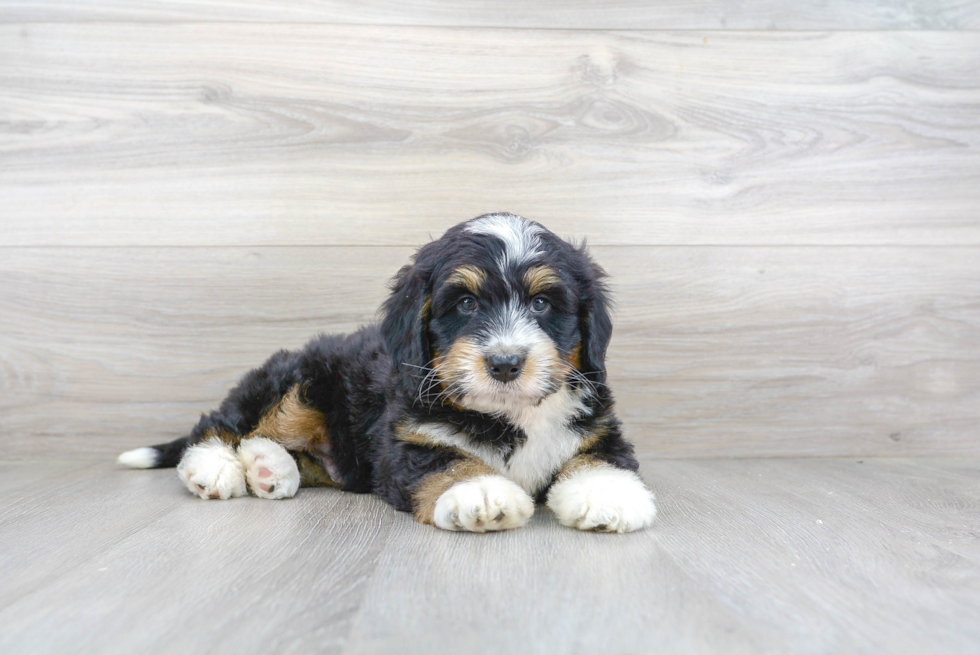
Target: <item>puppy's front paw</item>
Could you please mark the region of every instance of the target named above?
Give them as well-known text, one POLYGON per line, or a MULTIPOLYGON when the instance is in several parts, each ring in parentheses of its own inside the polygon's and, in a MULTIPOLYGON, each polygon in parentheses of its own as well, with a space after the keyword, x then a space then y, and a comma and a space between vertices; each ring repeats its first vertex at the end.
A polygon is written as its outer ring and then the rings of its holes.
POLYGON ((442 494, 436 503, 433 519, 436 526, 448 530, 461 530, 480 532, 512 529, 523 526, 533 514, 534 503, 527 493, 515 483, 503 477, 495 475, 485 475, 458 482, 442 494))
POLYGON ((241 441, 237 454, 245 468, 245 475, 249 487, 257 497, 269 499, 292 498, 300 487, 300 475, 296 462, 283 446, 264 437, 255 437, 241 441))
POLYGON ((647 488, 636 474, 630 471, 608 467, 583 469, 570 477, 554 484, 548 494, 546 503, 563 525, 583 530, 592 530, 614 532, 629 532, 649 526, 657 515, 653 493, 647 488))
POLYGON ((190 492, 204 499, 225 499, 244 496, 247 492, 245 478, 241 463, 231 447, 217 439, 211 439, 190 447, 185 451, 177 468, 178 476, 185 484, 190 492))

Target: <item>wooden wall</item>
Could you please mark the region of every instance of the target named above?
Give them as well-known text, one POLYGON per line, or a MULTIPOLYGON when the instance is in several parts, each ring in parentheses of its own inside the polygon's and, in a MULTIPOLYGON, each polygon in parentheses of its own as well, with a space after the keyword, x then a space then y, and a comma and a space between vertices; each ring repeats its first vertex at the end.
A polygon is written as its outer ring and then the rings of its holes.
POLYGON ((817 1, 723 2, 342 2, 338 0, 182 0, 0 0, 0 442, 5 457, 95 457, 180 435, 247 370, 276 348, 300 346, 313 332, 348 330, 373 319, 387 280, 417 246, 458 221, 495 209, 521 213, 568 237, 586 238, 611 273, 619 306, 609 368, 623 418, 642 452, 664 457, 980 454, 980 31, 980 2, 817 1))

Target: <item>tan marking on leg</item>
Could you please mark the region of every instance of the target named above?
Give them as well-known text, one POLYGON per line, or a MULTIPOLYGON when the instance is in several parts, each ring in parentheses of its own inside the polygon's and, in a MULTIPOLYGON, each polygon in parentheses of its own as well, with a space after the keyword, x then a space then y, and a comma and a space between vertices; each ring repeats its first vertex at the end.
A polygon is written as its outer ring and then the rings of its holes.
POLYGON ((263 416, 258 425, 249 436, 262 436, 280 444, 288 450, 308 450, 320 445, 325 445, 329 438, 324 415, 319 411, 304 404, 301 399, 299 385, 294 385, 272 409, 263 416))
POLYGON ((473 266, 465 265, 456 268, 446 281, 446 284, 463 286, 473 294, 478 294, 487 277, 483 270, 473 266))
POLYGON ((555 477, 555 482, 563 481, 584 470, 591 469, 610 468, 608 469, 616 468, 604 461, 598 459, 590 455, 577 455, 564 463, 555 477))
POLYGON ((549 289, 561 285, 561 280, 556 271, 549 266, 545 265, 540 265, 528 269, 525 273, 523 277, 524 284, 530 296, 534 296, 549 289))
POLYGON ((433 524, 434 511, 439 497, 455 484, 471 478, 487 475, 493 475, 494 471, 488 466, 474 457, 468 455, 453 463, 448 469, 426 476, 414 493, 412 498, 415 518, 422 523, 433 524))
POLYGON ((308 454, 300 452, 291 452, 297 464, 298 469, 300 473, 300 487, 330 487, 335 488, 340 486, 340 483, 332 479, 325 469, 319 464, 308 454))
POLYGON ((231 431, 216 428, 212 427, 207 430, 202 437, 200 441, 206 441, 210 439, 215 438, 226 444, 227 444, 236 449, 243 437, 242 436, 231 431))

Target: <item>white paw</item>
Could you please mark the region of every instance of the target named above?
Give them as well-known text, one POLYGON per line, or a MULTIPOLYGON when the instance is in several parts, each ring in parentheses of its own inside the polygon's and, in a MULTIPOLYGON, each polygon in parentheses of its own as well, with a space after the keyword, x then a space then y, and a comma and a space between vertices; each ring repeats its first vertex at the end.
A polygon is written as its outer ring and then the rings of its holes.
POLYGON ((245 475, 250 489, 255 496, 267 499, 280 499, 293 497, 300 487, 300 475, 296 462, 283 446, 262 436, 241 441, 238 450, 238 456, 245 469, 245 475))
POLYGON ((629 532, 649 526, 657 515, 653 493, 644 485, 637 474, 621 469, 603 467, 586 469, 576 473, 568 479, 555 483, 549 491, 546 504, 554 512, 561 524, 583 530, 593 530, 613 532, 629 532))
POLYGON ((178 476, 192 493, 204 499, 225 499, 244 496, 247 492, 243 468, 233 448, 217 439, 211 439, 190 447, 185 451, 177 468, 178 476))
POLYGON ((437 527, 448 530, 462 530, 478 532, 513 529, 523 526, 533 514, 534 502, 520 486, 502 476, 488 475, 474 478, 457 483, 441 495, 437 501, 434 513, 434 522, 437 527))

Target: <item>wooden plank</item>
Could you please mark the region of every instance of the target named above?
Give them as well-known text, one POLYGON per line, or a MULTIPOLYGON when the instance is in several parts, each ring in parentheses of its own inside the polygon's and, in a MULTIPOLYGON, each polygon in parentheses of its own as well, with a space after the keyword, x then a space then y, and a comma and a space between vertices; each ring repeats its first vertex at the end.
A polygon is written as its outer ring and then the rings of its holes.
MULTIPOLYGON (((914 525, 897 525, 880 517, 902 519, 911 496, 921 503, 941 492, 945 481, 939 474, 917 489, 906 489, 900 476, 892 477, 877 496, 881 504, 877 512, 866 512, 861 501, 852 504, 851 485, 840 486, 831 497, 825 493, 828 471, 837 468, 837 476, 858 477, 878 466, 871 458, 859 466, 850 461, 803 460, 783 470, 784 461, 659 461, 647 459, 640 465, 658 493, 661 511, 654 539, 690 577, 692 586, 702 586, 737 607, 744 630, 766 625, 773 633, 763 652, 831 653, 836 652, 954 653, 971 651, 980 639, 980 629, 974 619, 980 599, 979 543, 973 538, 970 559, 958 555, 936 536, 957 520, 937 508, 929 529, 921 531, 914 525), (770 484, 767 472, 779 472, 779 484, 770 484)), ((975 514, 966 530, 976 532, 978 525, 975 514)), ((968 496, 974 504, 980 491, 975 486, 968 496)), ((970 464, 975 471, 979 461, 973 458, 970 464)))
POLYGON ((280 24, 10 24, 0 26, 0 179, 4 209, 0 245, 414 245, 458 221, 487 211, 510 210, 541 221, 562 234, 586 236, 595 244, 980 244, 980 188, 978 32, 824 33, 713 32, 709 33, 456 29, 280 24))
POLYGON ((661 513, 653 529, 628 535, 585 534, 559 526, 547 508, 539 508, 528 527, 508 533, 477 535, 442 532, 388 508, 376 498, 323 489, 301 491, 295 499, 273 503, 250 498, 211 503, 191 498, 168 471, 123 471, 106 464, 89 467, 88 476, 59 486, 46 463, 25 463, 25 484, 52 490, 21 505, 22 520, 1 526, 0 648, 6 653, 206 652, 345 653, 579 653, 599 649, 604 653, 951 653, 970 652, 980 638, 975 609, 980 601, 980 515, 967 509, 980 502, 980 459, 936 460, 737 460, 666 461, 646 458, 640 468, 657 493, 661 513), (943 470, 952 465, 974 483, 949 491, 943 470), (139 506, 170 503, 172 510, 147 522, 139 506), (954 548, 948 547, 949 530, 964 524, 954 548), (28 561, 33 568, 1 564, 28 561))
POLYGON ((876 458, 859 460, 820 459, 803 461, 790 459, 740 461, 731 465, 719 463, 719 467, 804 497, 817 503, 840 504, 849 515, 864 516, 887 525, 893 530, 924 535, 949 552, 980 565, 980 470, 975 459, 967 459, 957 462, 939 459, 913 460, 876 458), (972 471, 972 477, 959 474, 962 469, 972 471), (809 481, 801 486, 800 479, 809 481))
POLYGON ((886 0, 867 1, 861 0, 767 0, 745 4, 713 0, 686 2, 679 0, 616 0, 564 2, 505 0, 488 3, 458 2, 397 2, 382 0, 355 3, 342 0, 238 0, 232 5, 212 0, 185 0, 179 3, 165 0, 4 0, 0 5, 0 21, 179 21, 196 20, 219 21, 312 22, 355 24, 418 25, 567 29, 732 29, 745 30, 916 29, 947 30, 977 29, 980 24, 980 10, 974 1, 943 0, 920 4, 886 0))
POLYGON ((612 374, 622 417, 638 434, 645 450, 671 456, 743 456, 980 454, 976 427, 980 396, 980 332, 979 259, 972 249, 786 248, 662 248, 602 254, 616 280, 619 302, 617 328, 610 354, 612 374))
POLYGON ((101 465, 96 461, 80 459, 66 460, 51 459, 57 455, 49 452, 47 457, 35 461, 15 460, 0 461, 0 525, 9 511, 21 512, 24 504, 36 501, 54 492, 67 483, 79 477, 91 477, 92 473, 87 469, 101 465))
POLYGON ((167 441, 188 430, 202 411, 208 411, 247 370, 258 365, 279 348, 298 348, 319 331, 348 332, 374 319, 376 309, 386 294, 386 281, 412 252, 408 248, 380 249, 143 249, 6 249, 0 261, 5 285, 1 283, 0 378, 8 391, 0 399, 2 443, 19 449, 18 455, 62 453, 63 449, 102 457, 123 445, 167 441))
POLYGON ((764 653, 772 631, 761 625, 745 626, 739 611, 725 599, 692 583, 686 571, 658 541, 654 532, 615 536, 574 531, 558 524, 549 510, 540 506, 529 524, 520 530, 490 535, 463 535, 440 531, 405 518, 396 525, 348 638, 345 655, 364 655, 396 652, 414 655, 438 652, 467 654, 516 652, 546 655, 554 653, 764 653))
POLYGON ((389 530, 393 511, 375 497, 308 489, 289 501, 265 503, 251 497, 213 503, 199 502, 180 487, 172 471, 125 471, 106 465, 67 498, 36 501, 27 511, 52 516, 49 522, 23 521, 16 532, 3 525, 4 553, 12 552, 15 564, 24 558, 48 574, 39 584, 18 565, 1 566, 8 581, 0 595, 0 646, 6 652, 48 652, 103 653, 107 652, 208 653, 254 652, 258 643, 277 653, 338 652, 389 530), (167 502, 172 508, 146 524, 129 505, 151 505, 167 502), (74 560, 66 564, 60 552, 37 552, 38 544, 56 544, 74 560), (65 539, 67 522, 78 523, 70 540, 65 539))
MULTIPOLYGON (((0 506, 0 570, 7 579, 0 593, 0 611, 18 603, 38 588, 51 584, 79 567, 83 567, 115 544, 139 532, 176 509, 178 485, 173 485, 175 492, 161 493, 158 481, 164 477, 173 480, 173 471, 156 471, 144 476, 107 475, 107 466, 77 466, 55 479, 50 475, 37 475, 27 484, 34 494, 15 493, 17 502, 4 501, 0 506)), ((52 469, 42 461, 24 464, 32 470, 47 472, 52 469)), ((7 635, 11 627, 1 621, 4 627, 0 633, 7 635)))
MULTIPOLYGON (((592 252, 610 270, 618 303, 615 332, 609 355, 610 380, 628 431, 641 451, 662 457, 980 454, 976 430, 980 411, 980 303, 977 296, 980 262, 976 248, 696 248, 596 247, 592 252)), ((124 448, 176 438, 190 428, 200 413, 214 407, 238 378, 280 347, 298 348, 317 331, 348 331, 372 320, 386 292, 384 281, 410 256, 410 248, 154 248, 4 249, 0 265, 0 444, 9 457, 79 456, 105 458, 124 448)))

